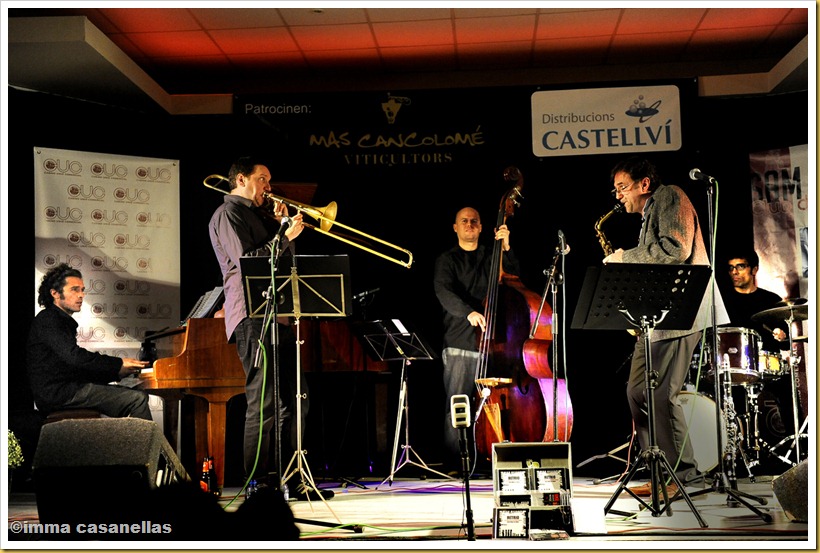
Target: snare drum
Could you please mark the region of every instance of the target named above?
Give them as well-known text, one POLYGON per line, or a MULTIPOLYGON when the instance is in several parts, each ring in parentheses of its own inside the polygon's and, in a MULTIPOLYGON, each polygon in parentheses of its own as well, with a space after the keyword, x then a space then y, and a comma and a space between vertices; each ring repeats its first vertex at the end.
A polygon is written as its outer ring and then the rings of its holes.
MULTIPOLYGON (((750 384, 759 380, 761 375, 758 370, 758 344, 761 340, 760 335, 752 329, 737 327, 722 327, 717 329, 718 333, 717 340, 719 359, 720 374, 734 385, 750 384)), ((709 380, 714 382, 714 368, 709 371, 709 380)), ((711 341, 711 331, 706 338, 711 341)))
POLYGON ((789 374, 788 360, 784 359, 780 352, 773 352, 761 350, 758 357, 759 361, 758 364, 759 372, 764 380, 773 380, 789 374))

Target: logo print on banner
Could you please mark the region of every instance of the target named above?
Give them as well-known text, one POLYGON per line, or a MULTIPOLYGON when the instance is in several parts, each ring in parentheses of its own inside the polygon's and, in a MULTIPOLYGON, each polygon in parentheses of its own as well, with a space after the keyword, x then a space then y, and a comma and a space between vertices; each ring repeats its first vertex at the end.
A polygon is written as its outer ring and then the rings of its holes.
POLYGON ((96 303, 91 306, 91 311, 96 317, 105 318, 122 318, 128 316, 128 306, 123 303, 113 303, 109 305, 108 303, 96 303))
POLYGON ((83 168, 82 164, 77 161, 61 160, 50 158, 43 160, 43 168, 47 174, 51 174, 73 176, 78 176, 82 174, 83 168))
POLYGON ((93 177, 96 178, 104 178, 122 180, 128 177, 128 171, 126 166, 121 164, 113 164, 109 166, 103 163, 96 162, 91 165, 90 169, 93 177))
POLYGON ((91 218, 93 222, 98 224, 119 225, 121 226, 127 224, 128 220, 128 215, 126 211, 118 210, 112 210, 109 212, 108 210, 94 209, 91 214, 91 218))
POLYGON ((82 267, 83 263, 82 257, 77 255, 66 255, 46 254, 43 258, 43 263, 46 268, 52 268, 62 263, 66 263, 72 268, 77 269, 82 267))
POLYGON ((70 223, 79 223, 83 217, 83 211, 78 208, 69 208, 71 207, 62 208, 51 206, 47 206, 44 211, 44 216, 49 222, 70 223))
POLYGON ((73 183, 68 186, 67 191, 68 197, 77 199, 86 200, 100 201, 104 200, 106 195, 104 186, 91 186, 73 183))
POLYGON ((114 236, 114 240, 116 247, 120 249, 148 249, 150 245, 150 238, 146 235, 137 234, 133 235, 125 233, 121 233, 114 236))
POLYGON ((388 124, 394 124, 398 113, 402 106, 403 105, 411 105, 411 98, 405 97, 395 96, 388 94, 388 100, 380 105, 387 119, 388 124))
POLYGON ((138 181, 166 182, 170 182, 172 175, 170 170, 166 168, 160 168, 142 167, 143 166, 137 168, 135 172, 138 181))
POLYGON ((91 265, 94 270, 109 271, 125 271, 128 267, 128 260, 124 257, 118 257, 114 258, 107 256, 96 256, 91 258, 91 265))
POLYGON ((644 99, 644 95, 641 94, 635 99, 626 112, 626 115, 633 117, 638 117, 641 124, 649 120, 650 118, 659 113, 658 106, 659 108, 663 100, 657 100, 651 106, 646 106, 644 99))
POLYGON ((86 289, 86 295, 96 295, 103 294, 107 288, 106 281, 102 279, 85 279, 86 289))
POLYGON ((123 279, 115 281, 114 286, 115 294, 120 295, 149 295, 151 290, 150 282, 139 280, 135 280, 123 279))
POLYGON ((98 248, 104 246, 106 239, 104 234, 99 232, 87 233, 80 231, 73 231, 68 234, 67 239, 69 245, 76 247, 96 247, 98 248))
POLYGON ((77 337, 79 342, 101 342, 105 340, 106 332, 103 327, 93 326, 88 328, 82 327, 77 328, 77 337))
POLYGON ((115 201, 120 202, 137 203, 144 204, 150 202, 150 193, 147 189, 141 188, 136 189, 119 187, 114 190, 114 195, 115 201))
POLYGON ((171 305, 159 303, 154 305, 142 304, 137 305, 137 316, 143 318, 167 318, 171 312, 171 305))

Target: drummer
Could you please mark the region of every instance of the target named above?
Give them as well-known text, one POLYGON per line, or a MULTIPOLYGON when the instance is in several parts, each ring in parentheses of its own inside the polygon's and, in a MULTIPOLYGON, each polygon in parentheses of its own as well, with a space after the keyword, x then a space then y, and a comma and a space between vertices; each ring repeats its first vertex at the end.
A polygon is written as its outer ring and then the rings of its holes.
POLYGON ((788 349, 788 341, 787 326, 784 322, 772 327, 760 322, 753 321, 752 316, 757 313, 778 306, 782 299, 773 292, 760 288, 756 284, 756 276, 759 269, 759 258, 755 250, 751 249, 747 251, 731 250, 727 264, 727 268, 735 293, 724 294, 724 302, 731 321, 730 326, 749 328, 758 332, 762 340, 762 350, 771 352, 788 349))

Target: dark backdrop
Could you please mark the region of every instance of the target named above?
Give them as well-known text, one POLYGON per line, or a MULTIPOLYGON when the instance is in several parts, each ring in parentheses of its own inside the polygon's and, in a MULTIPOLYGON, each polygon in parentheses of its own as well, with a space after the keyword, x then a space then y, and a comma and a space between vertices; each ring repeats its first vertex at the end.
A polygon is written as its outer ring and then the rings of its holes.
MULTIPOLYGON (((412 92, 415 119, 406 119, 409 107, 397 119, 396 128, 448 128, 447 121, 458 121, 451 130, 470 131, 480 125, 485 143, 482 147, 455 149, 454 163, 376 165, 354 164, 333 148, 306 147, 307 138, 297 120, 238 115, 173 116, 143 113, 30 92, 9 89, 9 162, 10 212, 33 213, 33 150, 34 146, 181 160, 181 311, 186 314, 199 296, 220 283, 220 274, 210 246, 206 224, 223 197, 201 184, 207 174, 226 174, 235 157, 253 152, 267 157, 275 181, 317 183, 313 206, 339 203, 338 221, 413 251, 414 266, 405 268, 307 230, 297 242, 300 254, 349 253, 353 293, 378 288, 363 314, 357 306, 351 319, 398 318, 412 327, 438 355, 441 344, 440 310, 431 286, 434 258, 456 242, 451 227, 456 210, 470 203, 480 210, 489 237, 503 193, 511 186, 501 178, 506 166, 518 166, 524 177, 524 201, 509 221, 513 244, 522 262, 522 281, 535 295, 542 293, 560 228, 572 249, 566 258, 567 323, 571 320, 586 269, 600 264, 603 255, 592 226, 614 205, 608 171, 623 156, 605 155, 537 159, 530 148, 529 97, 536 87, 513 87, 492 89, 412 92)), ((681 83, 684 149, 652 156, 666 182, 684 187, 707 225, 707 186, 687 179, 690 168, 697 167, 720 182, 717 231, 718 257, 723 243, 752 244, 752 221, 748 153, 808 143, 807 93, 716 98, 697 98, 695 82, 681 83)), ((387 406, 386 420, 374 421, 371 412, 356 404, 371 384, 312 374, 308 461, 316 476, 388 474, 398 396, 396 382, 399 364, 378 393, 387 406), (386 425, 387 447, 375 447, 372 436, 375 424, 386 425)), ((567 329, 566 367, 573 410, 572 456, 575 463, 620 446, 632 432, 624 391, 633 339, 620 331, 584 331, 567 329)), ((36 292, 32 286, 34 221, 19 217, 9 228, 9 265, 6 275, 9 292, 9 397, 13 428, 26 437, 32 399, 25 378, 24 348, 36 292)), ((428 464, 438 462, 445 399, 440 384, 440 360, 413 363, 410 370, 411 443, 428 464)), ((327 132, 379 124, 386 130, 381 112, 354 125, 346 115, 367 97, 385 99, 385 93, 313 95, 337 100, 334 110, 314 113, 310 128, 320 128, 324 117, 327 132)), ((632 247, 637 237, 640 217, 618 215, 603 225, 614 247, 632 247)), ((575 470, 577 474, 605 476, 624 467, 618 462, 602 459, 575 470)), ((236 463, 239 442, 229 434, 229 464, 236 463)), ((719 283, 726 286, 725 275, 718 271, 719 283)))

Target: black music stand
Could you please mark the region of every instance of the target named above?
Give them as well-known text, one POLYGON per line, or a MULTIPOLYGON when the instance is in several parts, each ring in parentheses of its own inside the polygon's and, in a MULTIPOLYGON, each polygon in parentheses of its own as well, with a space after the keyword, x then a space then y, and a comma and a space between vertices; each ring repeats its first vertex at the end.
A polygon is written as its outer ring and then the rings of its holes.
POLYGON ((412 464, 447 478, 452 478, 447 475, 430 468, 412 448, 409 439, 409 408, 406 370, 412 360, 429 360, 434 359, 428 349, 417 334, 409 331, 398 319, 368 322, 362 325, 364 339, 372 349, 381 361, 402 361, 397 419, 391 462, 391 471, 389 475, 381 484, 388 482, 392 485, 396 473, 405 465, 412 464), (398 446, 401 433, 402 419, 404 420, 405 443, 402 448, 401 458, 397 461, 398 446), (411 455, 415 455, 418 461, 411 460, 411 455))
POLYGON ((662 450, 657 446, 655 428, 654 395, 656 376, 651 364, 651 335, 654 329, 682 330, 691 328, 703 298, 711 273, 711 267, 699 265, 636 264, 615 263, 588 269, 573 321, 572 328, 624 330, 639 327, 645 344, 645 373, 649 444, 616 490, 603 510, 606 515, 610 512, 623 516, 633 516, 629 513, 610 509, 624 489, 656 517, 666 512, 671 517, 671 502, 663 481, 663 472, 678 486, 678 492, 686 502, 702 527, 707 527, 662 450), (650 469, 651 506, 626 486, 644 464, 650 469), (659 491, 663 494, 664 508, 660 507, 659 491))
MULTIPOLYGON (((242 256, 240 262, 249 313, 251 317, 260 317, 272 304, 276 305, 276 315, 294 317, 296 332, 296 400, 297 448, 284 472, 280 472, 282 487, 292 477, 298 473, 307 495, 312 490, 327 504, 316 486, 305 457, 306 453, 302 448, 301 402, 305 398, 301 390, 301 355, 300 320, 301 316, 328 317, 343 317, 351 312, 351 294, 349 260, 347 255, 330 256, 295 256, 279 258, 274 273, 274 292, 270 292, 271 270, 268 258, 242 256)), ((302 521, 318 525, 326 524, 312 521, 302 521)), ((328 510, 339 520, 329 505, 328 510)))

